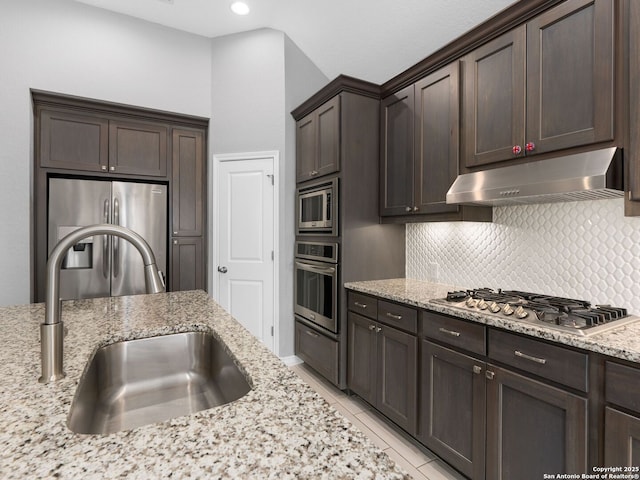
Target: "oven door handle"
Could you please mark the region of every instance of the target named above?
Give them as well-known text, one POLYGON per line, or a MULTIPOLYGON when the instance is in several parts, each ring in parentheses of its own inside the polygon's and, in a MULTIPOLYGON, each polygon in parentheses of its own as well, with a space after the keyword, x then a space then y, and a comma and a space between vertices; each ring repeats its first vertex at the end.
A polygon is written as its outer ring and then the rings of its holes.
POLYGON ((299 262, 295 262, 297 268, 308 271, 324 274, 333 274, 337 271, 335 267, 327 267, 317 266, 309 264, 299 262))

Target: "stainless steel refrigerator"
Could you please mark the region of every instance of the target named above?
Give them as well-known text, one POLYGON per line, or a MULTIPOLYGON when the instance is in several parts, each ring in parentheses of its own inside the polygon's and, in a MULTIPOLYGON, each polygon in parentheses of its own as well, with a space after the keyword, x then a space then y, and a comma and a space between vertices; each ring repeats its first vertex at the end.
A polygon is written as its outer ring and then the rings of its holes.
MULTIPOLYGON (((81 227, 94 224, 111 223, 126 227, 141 235, 151 247, 155 255, 158 269, 166 275, 167 253, 167 189, 166 185, 52 178, 49 180, 48 225, 48 255, 52 251, 58 241, 71 232, 81 227)), ((82 241, 67 252, 60 273, 60 291, 62 299, 73 299, 146 293, 142 258, 133 245, 117 237, 93 236, 82 241)))

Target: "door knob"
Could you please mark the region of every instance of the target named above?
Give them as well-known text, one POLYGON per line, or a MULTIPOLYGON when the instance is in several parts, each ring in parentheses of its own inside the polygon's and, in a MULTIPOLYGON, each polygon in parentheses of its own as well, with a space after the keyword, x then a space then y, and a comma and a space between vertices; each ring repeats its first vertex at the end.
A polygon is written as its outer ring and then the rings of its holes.
POLYGON ((218 266, 217 268, 218 272, 223 273, 223 274, 228 272, 227 267, 222 266, 218 266))

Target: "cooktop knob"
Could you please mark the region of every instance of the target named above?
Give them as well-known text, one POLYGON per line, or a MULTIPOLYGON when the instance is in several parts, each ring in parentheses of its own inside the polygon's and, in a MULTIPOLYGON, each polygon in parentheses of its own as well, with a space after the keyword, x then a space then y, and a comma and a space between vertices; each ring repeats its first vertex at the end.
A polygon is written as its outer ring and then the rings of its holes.
POLYGON ((505 305, 502 310, 503 314, 508 316, 513 314, 515 310, 513 308, 510 304, 505 304, 505 305))
POLYGON ((489 306, 489 310, 493 313, 498 313, 501 309, 500 305, 498 303, 494 302, 492 302, 489 306))
POLYGON ((486 310, 489 306, 489 304, 483 299, 482 299, 478 302, 477 307, 482 310, 486 310))
POLYGON ((465 303, 467 307, 471 308, 475 308, 477 305, 478 301, 475 299, 470 297, 470 298, 467 299, 465 303))
POLYGON ((528 312, 524 310, 525 309, 521 306, 518 306, 515 311, 515 316, 520 319, 523 319, 527 317, 528 316, 528 312))

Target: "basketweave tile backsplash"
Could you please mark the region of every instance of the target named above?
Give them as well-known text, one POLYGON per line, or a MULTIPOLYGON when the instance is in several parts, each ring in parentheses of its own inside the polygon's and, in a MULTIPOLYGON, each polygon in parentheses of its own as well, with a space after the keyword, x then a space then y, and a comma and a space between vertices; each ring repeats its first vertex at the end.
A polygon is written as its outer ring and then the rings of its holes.
POLYGON ((406 231, 407 254, 406 277, 469 288, 487 287, 522 290, 588 300, 595 304, 609 304, 628 308, 631 314, 640 314, 640 218, 623 217, 624 199, 613 199, 552 204, 494 207, 494 223, 455 222, 415 224, 407 224, 406 231))

